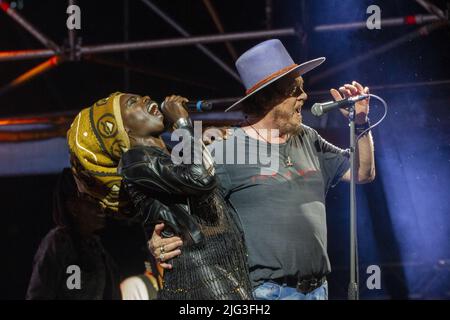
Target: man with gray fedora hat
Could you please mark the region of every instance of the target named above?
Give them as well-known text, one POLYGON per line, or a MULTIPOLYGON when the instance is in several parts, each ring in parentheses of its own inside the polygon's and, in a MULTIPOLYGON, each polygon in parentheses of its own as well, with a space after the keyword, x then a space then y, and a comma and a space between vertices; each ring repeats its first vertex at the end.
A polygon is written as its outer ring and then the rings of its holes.
MULTIPOLYGON (((325 199, 327 190, 341 181, 350 181, 349 151, 341 149, 324 140, 314 129, 302 124, 301 110, 307 96, 303 88, 303 75, 323 63, 326 58, 319 58, 300 64, 294 62, 281 42, 275 38, 258 44, 241 55, 235 63, 247 94, 225 111, 242 110, 246 115, 245 126, 230 129, 226 140, 218 139, 210 146, 216 162, 216 173, 220 179, 224 195, 232 208, 244 234, 249 257, 250 274, 256 299, 290 299, 307 300, 328 299, 326 276, 331 270, 327 249, 327 237, 325 199), (276 166, 263 161, 266 157, 276 162, 276 166)), ((357 183, 371 182, 375 176, 374 150, 372 137, 369 130, 357 142, 357 183)), ((354 81, 339 88, 329 90, 335 100, 369 93, 369 89, 354 81)), ((369 127, 368 115, 370 102, 366 99, 355 103, 357 133, 362 132, 369 127)), ((158 234, 154 234, 149 248, 153 251, 162 244, 172 247, 170 239, 164 239, 158 234)), ((340 109, 344 116, 348 117, 348 111, 340 109)))

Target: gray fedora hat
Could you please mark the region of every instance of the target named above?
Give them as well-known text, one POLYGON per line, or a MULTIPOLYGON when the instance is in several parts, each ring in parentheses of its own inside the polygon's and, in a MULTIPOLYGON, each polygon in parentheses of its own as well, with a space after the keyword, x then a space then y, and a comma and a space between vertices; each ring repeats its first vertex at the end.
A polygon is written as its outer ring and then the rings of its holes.
POLYGON ((224 111, 227 112, 233 109, 236 110, 242 106, 241 102, 267 86, 277 80, 296 70, 301 75, 317 67, 325 61, 325 57, 318 58, 299 64, 295 63, 279 39, 272 39, 263 42, 255 46, 248 50, 239 57, 236 62, 236 67, 242 81, 246 89, 246 95, 224 111))

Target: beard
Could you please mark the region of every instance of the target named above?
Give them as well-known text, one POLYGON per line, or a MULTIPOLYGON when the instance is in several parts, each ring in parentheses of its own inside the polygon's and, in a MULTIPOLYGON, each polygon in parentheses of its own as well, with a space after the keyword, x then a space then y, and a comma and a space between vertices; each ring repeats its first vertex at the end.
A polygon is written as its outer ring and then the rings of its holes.
POLYGON ((299 119, 296 111, 286 110, 280 108, 274 110, 274 120, 276 125, 280 132, 280 135, 297 135, 301 133, 303 128, 302 125, 302 119, 301 114, 299 119))

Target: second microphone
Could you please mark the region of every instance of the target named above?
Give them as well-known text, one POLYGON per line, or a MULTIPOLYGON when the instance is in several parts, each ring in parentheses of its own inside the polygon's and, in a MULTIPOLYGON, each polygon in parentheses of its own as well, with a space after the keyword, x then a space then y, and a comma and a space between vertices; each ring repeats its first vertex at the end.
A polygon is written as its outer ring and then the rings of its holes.
MULTIPOLYGON (((211 110, 213 105, 212 104, 211 102, 202 100, 198 100, 200 101, 189 101, 185 103, 184 104, 185 107, 190 111, 202 112, 211 110)), ((164 103, 163 101, 160 105, 160 106, 161 111, 164 107, 164 103)))

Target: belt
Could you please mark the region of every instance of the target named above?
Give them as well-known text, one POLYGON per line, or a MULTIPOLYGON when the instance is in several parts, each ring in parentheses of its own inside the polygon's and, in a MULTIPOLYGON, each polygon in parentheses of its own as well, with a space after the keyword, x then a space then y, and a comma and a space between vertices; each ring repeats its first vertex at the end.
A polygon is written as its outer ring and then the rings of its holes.
POLYGON ((297 289, 300 293, 306 294, 311 292, 324 284, 326 280, 325 276, 318 278, 312 276, 299 278, 291 276, 286 276, 270 280, 280 285, 285 285, 289 287, 293 287, 297 289))

